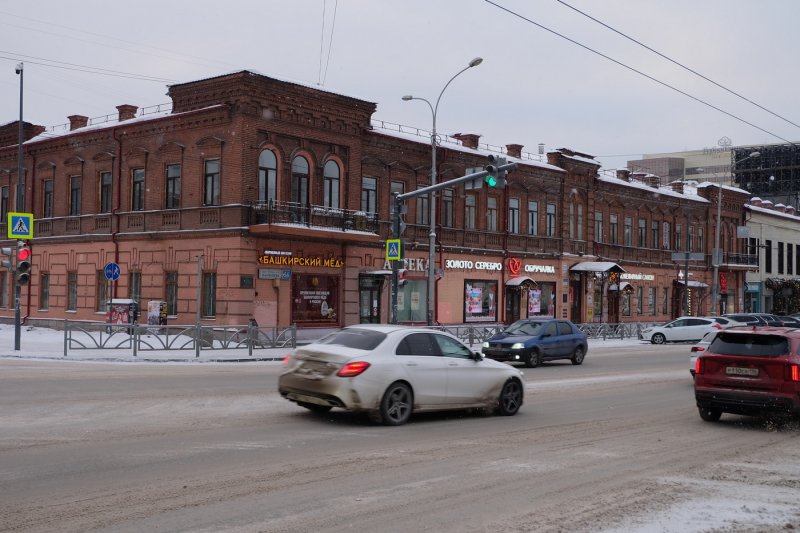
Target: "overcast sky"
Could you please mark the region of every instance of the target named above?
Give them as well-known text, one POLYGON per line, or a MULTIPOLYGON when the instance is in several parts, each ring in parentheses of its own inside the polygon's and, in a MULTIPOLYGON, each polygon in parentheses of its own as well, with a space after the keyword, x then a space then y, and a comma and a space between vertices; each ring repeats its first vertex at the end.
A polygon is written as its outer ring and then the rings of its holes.
POLYGON ((63 125, 72 114, 94 117, 115 113, 117 104, 149 106, 168 102, 166 86, 246 68, 378 103, 374 118, 430 130, 432 122, 431 109, 422 102, 400 100, 406 93, 435 101, 448 80, 477 56, 484 63, 461 74, 445 91, 436 114, 439 134, 476 133, 489 145, 521 144, 532 153, 543 142, 548 150, 564 147, 595 155, 607 169, 621 168, 642 154, 714 147, 720 138, 729 137, 736 146, 800 140, 800 116, 797 103, 800 0, 563 0, 278 0, 178 1, 130 0, 115 3, 106 0, 0 0, 0 125, 19 117, 19 80, 14 65, 24 60, 24 120, 47 126, 63 125), (771 111, 773 115, 656 55, 567 6, 579 10, 771 111), (740 118, 748 125, 565 39, 566 37, 740 118), (82 71, 94 69, 117 71, 133 77, 99 75, 82 71))

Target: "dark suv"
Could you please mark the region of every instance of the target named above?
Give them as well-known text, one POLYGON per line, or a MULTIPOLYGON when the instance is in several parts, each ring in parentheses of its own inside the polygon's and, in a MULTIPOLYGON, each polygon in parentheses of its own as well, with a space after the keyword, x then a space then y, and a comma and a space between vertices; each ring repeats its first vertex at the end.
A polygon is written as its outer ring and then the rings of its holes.
POLYGON ((499 361, 514 362, 522 362, 528 367, 537 367, 545 360, 570 359, 573 365, 581 365, 588 348, 587 336, 574 324, 568 320, 546 319, 525 319, 514 322, 502 332, 494 335, 482 344, 482 352, 485 357, 499 361))
POLYGON ((783 413, 800 417, 800 330, 784 328, 752 326, 722 330, 696 360, 694 388, 696 401, 700 416, 705 421, 718 421, 723 413, 729 413, 754 416, 772 413, 783 413))

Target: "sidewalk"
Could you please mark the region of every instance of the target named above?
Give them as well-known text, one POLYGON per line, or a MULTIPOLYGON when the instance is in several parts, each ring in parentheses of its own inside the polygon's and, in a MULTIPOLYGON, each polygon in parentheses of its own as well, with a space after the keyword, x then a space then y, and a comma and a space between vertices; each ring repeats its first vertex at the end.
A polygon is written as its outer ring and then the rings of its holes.
MULTIPOLYGON (((14 325, 0 324, 0 358, 42 359, 73 361, 120 362, 158 362, 183 363, 200 362, 204 363, 215 362, 272 362, 279 363, 292 351, 291 347, 281 348, 261 348, 253 349, 253 355, 249 355, 247 349, 209 350, 201 350, 198 358, 193 349, 181 350, 167 350, 141 351, 134 357, 132 348, 110 349, 70 349, 64 356, 64 332, 40 327, 23 326, 21 330, 19 351, 14 350, 14 325)), ((595 347, 627 346, 641 344, 639 339, 610 339, 589 339, 589 353, 595 347)), ((473 349, 479 349, 479 345, 474 345, 473 349)))

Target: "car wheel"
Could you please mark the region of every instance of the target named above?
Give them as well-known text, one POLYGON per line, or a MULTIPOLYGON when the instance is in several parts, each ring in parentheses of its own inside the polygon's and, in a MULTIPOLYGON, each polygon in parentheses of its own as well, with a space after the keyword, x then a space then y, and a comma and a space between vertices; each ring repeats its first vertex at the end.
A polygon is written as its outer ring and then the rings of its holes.
POLYGON ((525 366, 529 368, 534 368, 540 366, 542 362, 541 353, 536 349, 532 349, 529 353, 525 360, 525 366))
POLYGON ((699 407, 698 409, 701 419, 708 422, 714 422, 718 421, 721 417, 722 412, 718 409, 699 407))
POLYGON ((497 413, 503 416, 511 416, 516 414, 521 406, 523 394, 521 384, 516 380, 510 378, 504 385, 500 394, 497 413))
POLYGON ((585 349, 581 346, 577 346, 571 358, 571 363, 574 365, 579 365, 583 362, 585 355, 585 349))
POLYGON ((331 406, 327 406, 316 404, 304 402, 298 402, 299 406, 303 407, 316 414, 322 414, 326 413, 330 411, 332 407, 331 406))
POLYGON ((651 338, 651 343, 654 344, 664 344, 666 341, 664 334, 660 333, 655 333, 651 338))
POLYGON ((410 388, 405 383, 396 382, 389 386, 385 392, 380 405, 379 413, 381 422, 386 425, 398 426, 406 423, 410 417, 413 405, 413 396, 410 388))

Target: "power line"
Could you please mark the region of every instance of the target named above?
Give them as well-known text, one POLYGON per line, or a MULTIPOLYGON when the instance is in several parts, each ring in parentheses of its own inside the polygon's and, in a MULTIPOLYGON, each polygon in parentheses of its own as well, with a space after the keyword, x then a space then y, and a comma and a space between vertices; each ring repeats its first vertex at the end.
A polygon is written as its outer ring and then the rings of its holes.
POLYGON ((113 70, 77 64, 22 54, 15 52, 0 50, 0 54, 8 54, 16 57, 0 56, 0 58, 16 61, 26 57, 25 62, 42 66, 104 75, 166 83, 177 82, 175 80, 113 70), (31 59, 48 62, 44 63, 35 61, 31 61, 31 59))
POLYGON ((763 132, 783 141, 791 145, 796 145, 795 143, 779 135, 769 131, 723 109, 669 84, 609 56, 547 27, 534 21, 491 0, 483 0, 486 2, 508 13, 578 46, 584 49, 602 57, 620 66, 631 71, 704 105, 763 132))
POLYGON ((328 49, 328 53, 325 67, 324 74, 322 80, 322 84, 324 87, 327 76, 328 66, 329 66, 332 47, 333 40, 335 29, 336 16, 338 9, 338 0, 335 0, 334 7, 334 11, 332 23, 331 28, 331 32, 328 49))
POLYGON ((561 0, 555 0, 563 5, 571 9, 614 32, 680 67, 711 83, 716 86, 730 93, 768 113, 800 129, 800 125, 768 109, 733 90, 717 82, 671 58, 614 28, 561 0))

